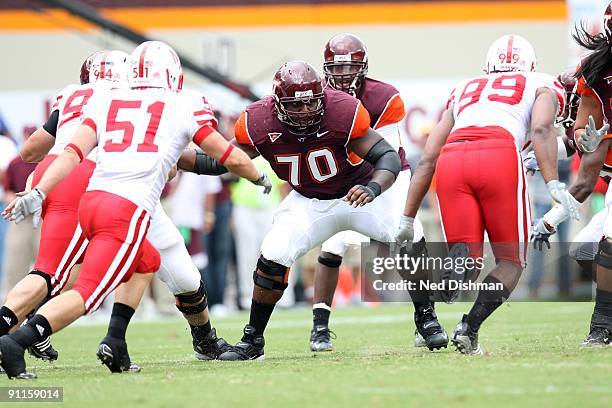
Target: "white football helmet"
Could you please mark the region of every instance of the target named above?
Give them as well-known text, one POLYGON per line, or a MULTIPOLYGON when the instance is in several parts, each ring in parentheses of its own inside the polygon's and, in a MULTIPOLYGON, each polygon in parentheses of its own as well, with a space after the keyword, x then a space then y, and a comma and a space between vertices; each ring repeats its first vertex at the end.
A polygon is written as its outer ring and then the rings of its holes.
POLYGON ((526 72, 534 72, 537 68, 537 60, 534 48, 526 39, 518 35, 505 35, 494 42, 490 47, 487 53, 485 72, 488 74, 498 72, 513 72, 517 71, 526 72))
POLYGON ((120 85, 127 85, 128 75, 128 68, 129 54, 118 50, 112 50, 96 53, 93 57, 89 73, 89 82, 92 83, 98 81, 108 81, 116 83, 120 85))
POLYGON ((153 88, 162 88, 174 91, 179 91, 182 87, 183 75, 180 60, 176 52, 168 45, 160 41, 148 41, 139 45, 132 53, 130 57, 131 71, 128 80, 130 88, 148 87, 153 88))

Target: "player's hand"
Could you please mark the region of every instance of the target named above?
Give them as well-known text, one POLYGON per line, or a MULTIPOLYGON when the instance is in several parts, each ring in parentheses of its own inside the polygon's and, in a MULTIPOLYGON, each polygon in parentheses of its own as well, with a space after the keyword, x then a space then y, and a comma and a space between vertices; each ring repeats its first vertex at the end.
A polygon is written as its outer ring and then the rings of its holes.
POLYGON ((398 247, 402 247, 406 243, 408 251, 409 249, 410 251, 414 237, 414 218, 402 215, 395 237, 395 241, 398 247))
POLYGON ((543 218, 533 220, 533 226, 530 239, 533 243, 533 247, 538 250, 542 251, 544 243, 549 250, 550 248, 549 237, 556 233, 556 229, 552 226, 545 222, 543 218))
POLYGON ((42 203, 46 196, 42 191, 35 187, 34 189, 22 196, 16 199, 15 205, 11 208, 9 217, 5 217, 18 224, 24 220, 27 216, 32 215, 33 219, 33 227, 37 228, 41 221, 42 203))
POLYGON ((264 188, 264 194, 268 194, 271 192, 272 188, 272 184, 266 172, 261 172, 260 178, 255 181, 251 181, 256 185, 263 186, 264 188))
POLYGON ((523 161, 524 166, 527 174, 535 175, 535 173, 539 171, 539 167, 535 154, 536 153, 532 150, 524 156, 523 161))
POLYGON ((591 153, 595 151, 606 134, 610 127, 610 125, 606 123, 598 130, 592 116, 590 114, 587 125, 585 127, 585 131, 579 139, 577 143, 582 151, 587 153, 591 153))
POLYGON ((367 185, 358 185, 353 186, 345 196, 343 200, 348 202, 351 206, 356 207, 362 206, 374 200, 378 194, 374 190, 371 186, 367 185))
POLYGON ((553 180, 549 182, 548 181, 547 185, 549 192, 553 199, 553 200, 562 205, 572 219, 578 220, 580 219, 579 210, 581 203, 576 200, 569 192, 566 188, 565 184, 560 182, 557 180, 553 180))

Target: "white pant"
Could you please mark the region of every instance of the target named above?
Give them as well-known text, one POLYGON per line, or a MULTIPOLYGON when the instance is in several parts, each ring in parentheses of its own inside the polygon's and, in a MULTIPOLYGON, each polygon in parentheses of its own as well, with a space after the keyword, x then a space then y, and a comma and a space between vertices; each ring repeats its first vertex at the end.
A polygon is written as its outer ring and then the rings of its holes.
POLYGON ((200 285, 201 275, 191 259, 184 244, 184 240, 176 227, 165 212, 160 203, 158 203, 147 234, 147 238, 152 245, 159 251, 161 258, 161 265, 157 275, 159 279, 163 281, 174 295, 196 291, 200 285))
MULTIPOLYGON (((397 218, 396 223, 398 225, 405 206, 407 194, 410 184, 411 175, 410 170, 406 170, 399 173, 395 182, 391 187, 375 200, 383 200, 386 204, 387 211, 397 218)), ((368 237, 353 231, 343 231, 336 234, 324 242, 322 246, 322 251, 334 254, 343 257, 349 245, 358 245, 362 242, 368 242, 368 237)), ((415 233, 414 242, 420 241, 423 237, 423 228, 421 222, 416 218, 414 223, 415 233)))
POLYGON ((354 208, 341 199, 325 200, 309 199, 293 190, 281 203, 275 214, 272 228, 265 238, 262 245, 262 255, 267 259, 288 267, 309 250, 325 241, 340 231, 353 230, 379 242, 393 242, 400 216, 391 210, 389 200, 383 198, 384 193, 373 201, 361 207, 354 208))
POLYGON ((604 234, 604 224, 608 215, 608 209, 602 210, 593 216, 589 222, 576 236, 570 245, 569 254, 572 258, 581 261, 592 261, 597 253, 599 246, 599 242, 604 234))

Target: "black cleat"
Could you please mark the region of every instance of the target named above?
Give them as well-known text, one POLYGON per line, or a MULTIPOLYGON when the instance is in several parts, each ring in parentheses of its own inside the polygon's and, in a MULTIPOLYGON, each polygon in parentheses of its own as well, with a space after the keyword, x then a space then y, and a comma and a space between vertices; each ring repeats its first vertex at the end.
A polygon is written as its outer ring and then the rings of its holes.
POLYGON ((591 321, 590 330, 589 334, 585 340, 582 343, 583 346, 587 346, 608 345, 612 344, 612 322, 607 318, 599 314, 593 313, 591 321))
POLYGON ((58 353, 53 347, 50 341, 50 337, 46 337, 46 338, 35 344, 27 348, 29 354, 36 358, 46 361, 56 361, 58 358, 58 353))
POLYGON ((207 335, 206 337, 200 340, 193 339, 193 348, 195 353, 195 357, 200 360, 217 360, 221 354, 232 349, 232 346, 222 338, 218 338, 216 334, 216 330, 213 328, 207 335))
POLYGON ((127 348, 127 343, 123 340, 118 339, 108 336, 106 336, 102 341, 98 347, 97 356, 100 361, 109 368, 110 371, 114 373, 126 372, 137 373, 141 371, 141 367, 131 362, 127 348))
POLYGON ((331 339, 336 339, 336 336, 334 332, 330 330, 327 326, 323 325, 318 325, 313 328, 311 332, 310 343, 310 350, 313 352, 333 351, 333 345, 331 339))
POLYGON ((418 310, 414 312, 414 319, 416 327, 415 338, 415 346, 418 347, 426 346, 431 351, 436 349, 447 348, 449 340, 448 336, 444 329, 438 321, 433 307, 429 306, 418 310))
POLYGON ((244 329, 244 334, 240 342, 239 342, 229 350, 220 355, 218 359, 225 361, 263 360, 265 359, 264 349, 265 343, 264 337, 260 334, 256 335, 255 330, 252 326, 248 325, 244 329))
POLYGON ((452 342, 456 348, 456 350, 465 355, 482 355, 483 353, 478 341, 478 333, 471 329, 467 321, 467 315, 464 314, 461 322, 458 323, 453 334, 452 342))
POLYGON ((26 350, 8 336, 2 336, 0 339, 0 365, 4 371, 8 378, 27 379, 33 379, 37 377, 35 374, 27 371, 24 356, 26 350))

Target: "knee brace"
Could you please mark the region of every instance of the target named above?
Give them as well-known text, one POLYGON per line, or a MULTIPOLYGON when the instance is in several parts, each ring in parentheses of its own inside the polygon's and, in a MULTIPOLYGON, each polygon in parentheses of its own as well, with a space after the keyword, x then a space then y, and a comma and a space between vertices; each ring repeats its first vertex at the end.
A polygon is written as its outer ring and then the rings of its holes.
POLYGON ((34 275, 40 276, 40 277, 44 278, 47 286, 47 293, 45 301, 51 298, 52 289, 51 276, 41 271, 33 269, 29 274, 34 275))
POLYGON ((339 268, 342 262, 342 257, 332 254, 326 252, 322 252, 320 256, 318 258, 318 262, 323 265, 330 268, 339 268))
POLYGON ((257 263, 257 267, 253 274, 254 284, 264 289, 273 290, 280 290, 284 291, 288 287, 287 281, 289 269, 288 267, 266 259, 261 255, 257 263), (282 277, 282 281, 280 282, 260 274, 259 272, 272 276, 277 276, 282 277))
POLYGON ((200 280, 200 285, 197 291, 181 294, 175 296, 176 300, 176 306, 179 311, 185 314, 197 314, 203 311, 208 307, 206 290, 203 282, 200 280))
POLYGON ((612 241, 608 238, 606 238, 599 242, 598 252, 594 260, 597 264, 609 269, 612 269, 612 241))

